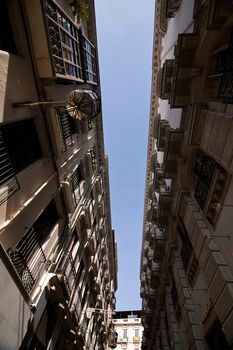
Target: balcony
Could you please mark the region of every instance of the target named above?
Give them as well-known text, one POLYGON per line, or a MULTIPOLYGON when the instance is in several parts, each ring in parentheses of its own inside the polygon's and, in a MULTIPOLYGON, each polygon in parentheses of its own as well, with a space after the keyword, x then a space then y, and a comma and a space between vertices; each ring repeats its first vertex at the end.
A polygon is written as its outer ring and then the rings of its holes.
POLYGON ((73 141, 72 135, 75 133, 74 122, 74 121, 68 114, 65 108, 57 108, 56 111, 59 133, 62 146, 62 151, 64 152, 68 150, 68 148, 72 147, 73 141))
POLYGON ((178 11, 182 0, 167 0, 166 3, 166 18, 170 18, 174 17, 176 12, 178 11))
POLYGON ((164 119, 160 119, 158 123, 158 136, 156 146, 158 151, 164 151, 165 149, 166 142, 168 130, 170 129, 170 126, 168 121, 164 119))
POLYGON ((144 235, 145 239, 145 240, 149 240, 150 230, 150 224, 146 224, 145 227, 144 235))
POLYGON ((104 217, 104 212, 105 214, 104 208, 104 204, 105 203, 102 202, 98 203, 98 215, 99 219, 104 217))
POLYGON ((165 235, 164 230, 162 230, 158 228, 156 228, 156 233, 155 237, 156 241, 156 251, 159 253, 163 253, 165 244, 165 235))
POLYGON ((10 158, 4 141, 1 132, 0 134, 0 161, 1 159, 0 166, 0 205, 4 203, 7 200, 15 193, 19 190, 20 186, 12 163, 10 158))
POLYGON ((175 50, 175 59, 173 77, 173 82, 171 86, 170 101, 171 108, 181 108, 186 106, 189 102, 189 97, 191 86, 192 79, 195 75, 199 74, 199 70, 194 66, 195 54, 198 38, 195 34, 179 34, 177 44, 175 50))
POLYGON ((133 336, 133 342, 136 343, 140 343, 140 336, 133 336))
POLYGON ((148 250, 147 254, 148 258, 148 259, 153 260, 155 255, 154 249, 153 249, 149 247, 148 250))
POLYGON ((155 190, 156 182, 154 180, 150 180, 149 186, 148 189, 148 197, 150 200, 154 200, 156 198, 155 195, 155 190))
POLYGON ((194 172, 197 177, 197 182, 194 195, 201 208, 206 216, 210 223, 214 225, 218 217, 219 213, 221 207, 224 194, 224 189, 227 184, 228 180, 228 176, 226 171, 217 163, 210 157, 202 155, 195 163, 194 168, 194 172))
POLYGON ((179 131, 170 129, 167 134, 167 136, 164 155, 163 164, 163 173, 165 178, 169 178, 170 179, 176 177, 177 171, 177 159, 180 153, 180 149, 183 139, 183 133, 179 131))
POLYGON ((106 253, 106 243, 104 239, 102 239, 101 244, 101 250, 103 257, 106 253))
POLYGON ((91 278, 97 278, 98 274, 98 271, 97 260, 92 254, 90 262, 89 274, 93 277, 91 278))
POLYGON ((225 0, 220 1, 216 0, 208 0, 207 3, 208 3, 207 20, 207 29, 211 29, 215 30, 217 29, 221 29, 224 24, 225 22, 226 24, 227 17, 231 14, 233 9, 233 5, 231 1, 225 0))
POLYGON ((95 249, 95 240, 93 236, 89 238, 88 239, 85 244, 84 247, 85 255, 86 253, 87 257, 90 257, 94 255, 95 249))
POLYGON ((70 177, 70 181, 72 192, 73 199, 74 203, 74 206, 77 207, 80 202, 80 201, 83 196, 85 191, 84 188, 84 181, 80 166, 78 166, 72 173, 70 177))
POLYGON ((156 292, 155 289, 151 288, 149 288, 148 293, 148 295, 151 300, 155 300, 156 296, 156 292))
POLYGON ((9 249, 8 253, 13 264, 18 274, 21 279, 24 286, 28 293, 30 293, 32 289, 39 277, 41 269, 42 269, 43 265, 45 266, 46 259, 45 254, 42 248, 42 242, 38 238, 38 236, 34 228, 29 228, 26 232, 20 242, 16 245, 14 249, 9 249))
POLYGON ((56 272, 57 273, 62 275, 63 281, 65 286, 65 290, 69 300, 70 300, 72 295, 75 290, 75 288, 77 280, 78 275, 77 275, 74 261, 71 253, 70 252, 66 252, 68 253, 65 253, 65 257, 61 265, 62 266, 57 267, 56 272))
POLYGON ((144 255, 147 255, 149 246, 149 242, 148 241, 144 241, 143 248, 144 255))
POLYGON ((159 164, 157 158, 157 152, 154 150, 151 155, 151 161, 150 159, 151 167, 151 171, 154 172, 156 167, 160 165, 159 164))
POLYGON ((93 84, 97 84, 96 65, 96 54, 94 45, 90 41, 81 31, 78 27, 66 13, 52 1, 48 0, 38 1, 26 1, 26 9, 30 30, 36 63, 40 78, 57 78, 63 81, 68 81, 85 82, 93 84))
POLYGON ((24 286, 28 293, 31 292, 35 284, 38 280, 41 274, 41 272, 45 270, 45 266, 47 259, 45 249, 52 229, 58 220, 58 216, 56 208, 54 201, 51 201, 38 218, 34 223, 32 227, 27 229, 21 239, 14 248, 9 248, 8 254, 18 274, 21 279, 24 286))
POLYGON ((155 201, 151 201, 153 202, 149 202, 147 206, 147 217, 146 217, 148 222, 156 222, 158 213, 158 207, 155 203, 155 201))
POLYGON ((158 215, 157 224, 158 228, 162 229, 166 229, 168 225, 169 221, 170 210, 171 204, 171 192, 169 191, 165 188, 165 191, 160 191, 159 203, 158 208, 158 215))
POLYGON ((95 187, 97 195, 101 195, 102 193, 102 180, 101 175, 98 175, 96 178, 95 183, 95 187))
POLYGON ((156 88, 157 96, 162 99, 165 99, 170 100, 171 91, 172 87, 173 80, 174 66, 174 60, 168 59, 170 60, 165 60, 165 61, 162 68, 159 70, 157 78, 157 84, 156 88))
MULTIPOLYGON (((82 235, 83 235, 85 231, 91 228, 91 218, 90 211, 88 206, 83 206, 82 211, 80 215, 79 221, 81 230, 82 230, 82 235)), ((87 234, 87 232, 83 238, 85 239, 87 234)))
POLYGON ((142 272, 141 275, 141 283, 142 287, 145 287, 146 281, 146 276, 145 272, 142 272))
POLYGON ((92 285, 92 289, 93 291, 97 296, 100 292, 100 287, 99 282, 97 277, 94 277, 94 281, 92 285))
POLYGON ((155 188, 156 192, 159 192, 160 188, 164 181, 164 176, 163 172, 160 168, 156 168, 155 171, 154 176, 155 188))
POLYGON ((97 168, 97 162, 95 153, 94 149, 90 149, 85 155, 84 161, 85 167, 85 171, 86 177, 91 177, 93 175, 97 168))

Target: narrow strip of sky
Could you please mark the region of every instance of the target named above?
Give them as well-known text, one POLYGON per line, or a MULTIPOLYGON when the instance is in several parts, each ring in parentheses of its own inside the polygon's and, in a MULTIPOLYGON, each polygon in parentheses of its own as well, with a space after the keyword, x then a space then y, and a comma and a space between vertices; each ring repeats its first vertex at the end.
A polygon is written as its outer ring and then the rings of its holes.
POLYGON ((105 148, 106 152, 109 156, 112 221, 118 243, 118 261, 119 265, 117 301, 117 310, 141 309, 141 302, 139 294, 139 279, 140 257, 143 216, 143 209, 145 182, 145 175, 150 96, 154 8, 155 0, 96 0, 96 12, 101 83, 104 126, 105 148))

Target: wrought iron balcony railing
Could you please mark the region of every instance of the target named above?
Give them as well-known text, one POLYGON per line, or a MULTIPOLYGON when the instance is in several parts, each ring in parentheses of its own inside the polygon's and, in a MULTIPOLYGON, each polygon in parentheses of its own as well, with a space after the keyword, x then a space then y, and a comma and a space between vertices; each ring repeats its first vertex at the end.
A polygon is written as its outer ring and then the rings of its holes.
POLYGON ((43 250, 39 236, 33 227, 27 230, 20 242, 16 245, 14 249, 9 249, 8 253, 14 266, 20 277, 24 286, 28 293, 30 293, 36 281, 39 276, 42 266, 46 262, 46 258, 43 250))
POLYGON ((75 206, 75 208, 78 204, 83 194, 81 190, 80 185, 83 179, 80 166, 78 166, 71 175, 71 185, 73 198, 75 206))
POLYGON ((63 149, 64 153, 69 148, 72 146, 72 134, 76 133, 75 132, 74 127, 74 119, 69 116, 65 108, 57 108, 56 111, 57 118, 61 141, 62 141, 63 149))
POLYGON ((42 246, 46 239, 51 229, 58 220, 58 216, 54 200, 52 200, 34 223, 32 227, 27 229, 21 240, 17 243, 15 247, 8 250, 8 253, 11 259, 13 264, 19 275, 26 290, 30 293, 32 289, 39 277, 41 272, 45 268, 46 258, 45 253, 42 246))
POLYGON ((18 191, 20 187, 18 181, 17 177, 10 158, 4 141, 1 132, 0 134, 0 205, 6 201, 9 198, 16 192, 18 191))

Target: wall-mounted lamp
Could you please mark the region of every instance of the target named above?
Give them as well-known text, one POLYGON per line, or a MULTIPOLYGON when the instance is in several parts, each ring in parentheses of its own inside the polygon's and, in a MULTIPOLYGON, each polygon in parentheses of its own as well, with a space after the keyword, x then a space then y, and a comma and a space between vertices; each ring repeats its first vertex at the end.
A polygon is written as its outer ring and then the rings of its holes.
POLYGON ((23 107, 52 106, 53 105, 65 106, 68 113, 72 118, 79 120, 86 120, 95 117, 100 111, 100 99, 94 91, 90 90, 84 90, 78 89, 70 92, 67 96, 66 100, 50 101, 28 102, 18 103, 14 103, 12 106, 16 108, 23 107))

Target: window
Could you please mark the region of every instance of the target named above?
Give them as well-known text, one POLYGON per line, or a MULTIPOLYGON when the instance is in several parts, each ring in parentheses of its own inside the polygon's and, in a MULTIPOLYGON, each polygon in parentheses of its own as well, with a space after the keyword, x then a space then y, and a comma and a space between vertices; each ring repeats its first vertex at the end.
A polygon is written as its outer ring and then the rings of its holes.
POLYGON ((69 116, 65 108, 57 108, 56 111, 60 135, 63 145, 63 151, 65 151, 72 146, 72 134, 74 134, 76 132, 75 127, 75 120, 69 116))
POLYGON ((1 0, 0 5, 0 34, 1 32, 0 39, 0 50, 6 51, 10 53, 17 54, 17 50, 15 40, 13 34, 11 25, 10 20, 9 11, 8 9, 9 1, 5 0, 1 0))
POLYGON ((14 168, 17 173, 21 171, 37 160, 43 156, 37 133, 36 127, 33 119, 28 119, 23 121, 2 125, 0 129, 7 148, 10 157, 14 168))
POLYGON ((85 80, 90 83, 97 83, 96 72, 96 54, 94 45, 85 37, 74 23, 50 0, 44 0, 44 6, 48 37, 54 65, 54 69, 57 76, 62 78, 63 77, 81 81, 85 80))
POLYGON ((139 329, 135 329, 135 336, 137 336, 138 338, 139 334, 139 329))
POLYGON ((81 165, 78 165, 72 173, 70 177, 70 181, 74 203, 74 204, 76 208, 80 200, 83 195, 83 186, 82 188, 81 183, 84 179, 82 174, 81 165))
POLYGON ((93 44, 84 36, 82 36, 83 44, 83 48, 85 61, 85 65, 86 81, 89 82, 97 82, 96 75, 96 71, 95 52, 95 48, 93 44))
POLYGON ((127 329, 123 329, 123 338, 127 338, 127 329))

